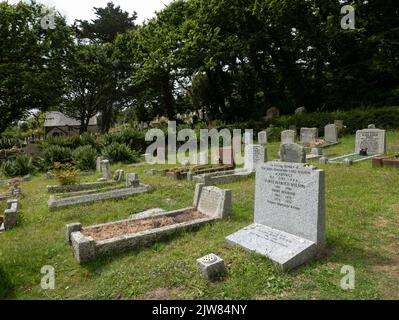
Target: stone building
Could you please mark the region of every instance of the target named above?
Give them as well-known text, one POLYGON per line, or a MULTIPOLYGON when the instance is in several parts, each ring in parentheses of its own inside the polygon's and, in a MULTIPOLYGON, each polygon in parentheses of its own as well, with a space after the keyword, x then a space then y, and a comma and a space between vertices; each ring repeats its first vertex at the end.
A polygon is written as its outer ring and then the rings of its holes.
MULTIPOLYGON (((71 136, 79 134, 80 124, 78 120, 71 118, 62 113, 57 111, 47 112, 46 119, 44 125, 44 131, 46 137, 53 136, 71 136)), ((93 133, 97 133, 99 130, 98 124, 97 117, 94 117, 90 119, 88 128, 88 132, 93 133)))

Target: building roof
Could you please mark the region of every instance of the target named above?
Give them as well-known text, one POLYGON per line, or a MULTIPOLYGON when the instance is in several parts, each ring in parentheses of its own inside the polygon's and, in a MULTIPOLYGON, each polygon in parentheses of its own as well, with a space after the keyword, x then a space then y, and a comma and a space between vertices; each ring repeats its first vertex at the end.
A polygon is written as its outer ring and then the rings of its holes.
MULTIPOLYGON (((78 126, 80 126, 80 122, 78 120, 71 118, 68 116, 60 112, 57 111, 47 112, 46 118, 44 123, 44 127, 54 127, 69 126, 73 127, 78 126)), ((97 118, 96 116, 91 118, 89 122, 89 126, 97 126, 97 118)))

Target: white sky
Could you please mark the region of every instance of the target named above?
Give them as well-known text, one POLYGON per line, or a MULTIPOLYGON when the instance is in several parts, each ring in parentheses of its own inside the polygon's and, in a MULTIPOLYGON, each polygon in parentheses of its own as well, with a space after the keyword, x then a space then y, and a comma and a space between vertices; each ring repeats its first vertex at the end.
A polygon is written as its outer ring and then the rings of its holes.
MULTIPOLYGON (((42 3, 48 6, 55 7, 62 15, 66 16, 68 22, 71 23, 76 19, 86 20, 90 20, 94 18, 93 7, 105 7, 108 2, 113 2, 116 6, 120 5, 121 9, 130 13, 136 10, 138 17, 135 23, 140 23, 155 16, 154 12, 162 10, 165 6, 173 0, 36 0, 36 2, 42 3)), ((19 2, 19 0, 8 0, 8 2, 13 4, 19 2)), ((25 2, 30 2, 29 0, 25 0, 25 2)))

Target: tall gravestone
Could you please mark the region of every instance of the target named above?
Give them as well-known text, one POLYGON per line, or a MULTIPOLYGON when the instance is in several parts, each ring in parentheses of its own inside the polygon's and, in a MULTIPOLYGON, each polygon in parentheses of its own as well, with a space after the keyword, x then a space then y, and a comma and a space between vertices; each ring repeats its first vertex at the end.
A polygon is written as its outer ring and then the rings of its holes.
POLYGON ((365 129, 356 131, 356 140, 355 153, 359 153, 361 149, 367 149, 369 155, 381 154, 385 154, 386 150, 386 131, 379 129, 365 129))
POLYGON ((244 166, 245 170, 252 171, 256 170, 257 166, 264 164, 267 160, 267 156, 265 147, 261 145, 247 145, 245 148, 245 164, 244 166))
POLYGON ((281 132, 281 143, 284 144, 291 143, 295 143, 296 137, 296 131, 292 130, 286 130, 281 132))
POLYGON ((110 168, 110 164, 109 160, 102 160, 101 162, 102 178, 105 180, 110 180, 112 177, 111 169, 110 168))
POLYGON ((338 141, 338 132, 337 128, 335 124, 328 124, 330 125, 326 125, 324 129, 324 140, 328 143, 337 143, 338 141))
POLYGON ((305 263, 311 259, 319 250, 325 246, 325 190, 324 171, 304 164, 273 162, 269 162, 258 167, 256 175, 255 205, 254 224, 242 229, 226 238, 228 242, 239 245, 248 250, 267 256, 284 270, 289 270, 305 263))
POLYGON ((266 131, 262 131, 258 133, 258 143, 261 145, 266 146, 267 144, 267 133, 266 131))
POLYGON ((101 172, 102 168, 101 170, 101 162, 104 160, 103 157, 97 157, 96 160, 96 170, 97 172, 101 172))
POLYGON ((306 153, 304 147, 300 145, 293 143, 288 143, 286 144, 281 144, 280 149, 280 161, 283 162, 304 163, 306 162, 306 153))
POLYGON ((310 145, 315 143, 317 138, 318 138, 318 129, 316 128, 301 128, 300 133, 300 142, 306 145, 310 145))

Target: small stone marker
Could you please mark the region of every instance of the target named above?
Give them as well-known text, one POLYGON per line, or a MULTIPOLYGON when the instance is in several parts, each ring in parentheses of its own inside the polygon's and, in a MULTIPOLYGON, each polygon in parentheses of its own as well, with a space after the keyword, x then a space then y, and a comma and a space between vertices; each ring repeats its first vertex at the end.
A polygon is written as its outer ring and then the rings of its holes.
POLYGON ((300 133, 300 142, 306 145, 310 145, 315 143, 317 138, 318 138, 318 129, 316 128, 301 128, 300 133))
POLYGON ((368 129, 376 129, 376 125, 374 124, 370 124, 369 126, 368 124, 368 129))
POLYGON ((258 168, 256 175, 255 207, 254 224, 242 229, 226 238, 230 243, 237 244, 248 250, 267 256, 284 270, 289 270, 305 263, 313 257, 325 244, 325 192, 324 171, 305 164, 274 162, 268 162, 258 168))
POLYGON ((227 272, 223 259, 212 253, 201 258, 197 259, 197 265, 202 276, 209 281, 215 281, 221 278, 227 274, 227 272))
POLYGON ((320 158, 319 161, 320 164, 327 164, 328 162, 328 158, 324 156, 320 158))
POLYGON ((126 185, 127 187, 131 187, 135 188, 140 186, 140 182, 139 179, 138 174, 134 173, 128 173, 126 179, 126 185))
POLYGON ((267 144, 267 133, 266 131, 262 131, 258 133, 258 143, 263 146, 266 146, 267 144))
POLYGON ((106 180, 110 180, 112 177, 111 169, 110 168, 110 164, 109 160, 102 160, 101 163, 101 168, 103 177, 102 178, 106 180))
POLYGON ((265 120, 267 121, 280 116, 280 110, 276 107, 272 107, 267 110, 265 120))
POLYGON ((245 148, 245 154, 244 159, 245 163, 244 165, 244 169, 250 171, 254 171, 258 165, 263 164, 267 161, 267 156, 266 151, 264 146, 260 145, 246 145, 245 148))
POLYGON ((386 131, 379 129, 364 129, 356 131, 356 142, 355 153, 360 153, 360 149, 367 149, 368 154, 371 155, 381 154, 385 154, 386 150, 386 131))
POLYGON ((324 140, 328 143, 337 143, 338 141, 338 132, 337 128, 335 124, 330 124, 326 126, 325 125, 324 134, 324 140))
POLYGON ((97 157, 96 160, 96 170, 97 172, 101 172, 101 164, 104 159, 102 158, 104 157, 97 157))
POLYGON ((304 107, 299 107, 301 108, 297 108, 295 111, 295 115, 300 115, 306 113, 306 108, 304 107))
POLYGON ((281 144, 294 143, 295 143, 296 137, 296 131, 292 130, 286 130, 281 132, 281 144))
POLYGON ((280 149, 280 161, 283 162, 304 163, 306 162, 306 153, 304 147, 300 145, 293 143, 288 143, 286 144, 281 144, 280 149))

